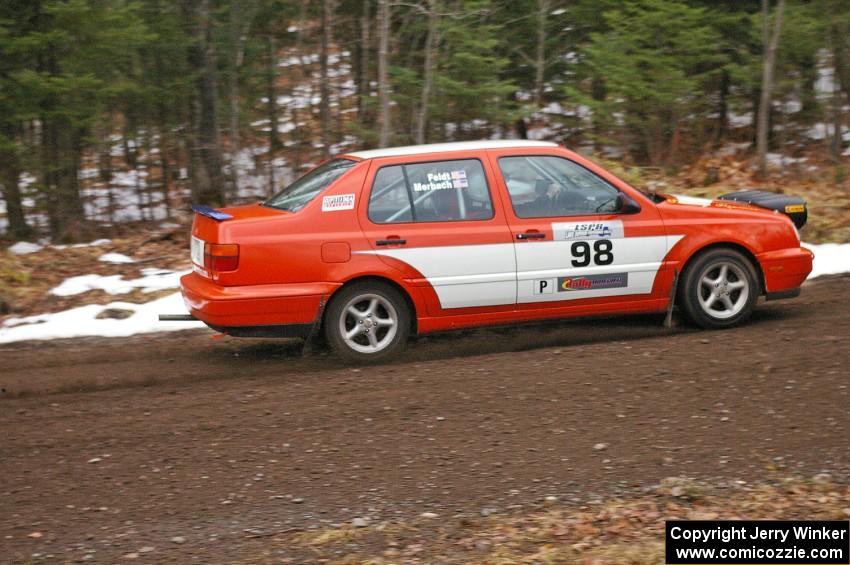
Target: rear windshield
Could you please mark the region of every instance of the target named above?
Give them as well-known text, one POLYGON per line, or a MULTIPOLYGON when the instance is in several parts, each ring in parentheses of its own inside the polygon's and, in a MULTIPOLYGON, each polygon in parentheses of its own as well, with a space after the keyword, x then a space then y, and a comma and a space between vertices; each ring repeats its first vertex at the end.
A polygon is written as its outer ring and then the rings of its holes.
POLYGON ((264 205, 296 213, 311 201, 357 162, 341 158, 331 160, 315 168, 289 185, 277 194, 264 202, 264 205))

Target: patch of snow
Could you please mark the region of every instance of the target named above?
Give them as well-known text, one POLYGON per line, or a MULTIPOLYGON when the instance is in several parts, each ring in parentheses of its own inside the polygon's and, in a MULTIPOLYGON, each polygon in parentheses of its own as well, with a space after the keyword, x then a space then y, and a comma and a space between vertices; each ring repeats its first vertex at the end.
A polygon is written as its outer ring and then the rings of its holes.
POLYGON ((102 290, 110 295, 125 294, 135 289, 140 289, 146 293, 179 287, 179 278, 190 271, 177 272, 163 269, 148 268, 142 270, 142 278, 126 280, 120 275, 110 275, 106 276, 94 274, 71 277, 65 280, 59 285, 51 289, 50 293, 57 296, 70 296, 80 294, 92 290, 102 290))
POLYGON ((830 61, 832 57, 828 49, 821 49, 818 53, 818 61, 816 64, 818 77, 815 82, 814 88, 819 98, 828 98, 832 95, 837 85, 835 78, 834 68, 830 61))
POLYGON ((802 110, 802 102, 795 99, 791 99, 786 101, 782 104, 783 112, 787 114, 791 114, 796 113, 802 110))
POLYGON ((551 139, 554 134, 553 128, 542 126, 544 127, 528 128, 527 133, 528 139, 533 140, 546 140, 551 139))
POLYGON ((16 255, 23 255, 37 252, 44 248, 38 244, 24 241, 20 241, 8 248, 8 251, 16 255))
POLYGON ((746 149, 751 145, 750 142, 741 142, 737 143, 731 142, 726 142, 718 151, 718 155, 725 156, 729 155, 733 155, 746 149))
POLYGON ((105 245, 111 243, 112 239, 98 239, 87 243, 81 243, 69 245, 56 244, 50 246, 54 249, 61 250, 69 248, 81 248, 98 246, 105 245))
POLYGON ((105 305, 88 305, 52 314, 45 314, 7 320, 0 328, 0 344, 28 340, 41 340, 90 336, 111 337, 125 337, 137 334, 201 328, 206 326, 201 322, 159 322, 158 314, 179 314, 188 313, 179 292, 144 304, 137 304, 122 302, 115 302, 105 305), (97 315, 107 309, 131 310, 133 314, 125 319, 97 318, 97 315))
POLYGON ((768 152, 766 155, 766 160, 769 167, 778 168, 783 168, 783 167, 804 162, 808 159, 805 157, 794 158, 775 152, 768 152))
POLYGON ((808 278, 811 279, 822 275, 835 274, 850 272, 850 244, 846 243, 842 244, 833 243, 817 244, 801 243, 802 246, 814 252, 815 256, 813 270, 808 278))
POLYGON ((134 263, 135 260, 125 255, 118 253, 111 252, 103 255, 99 257, 99 261, 117 264, 123 264, 134 263))
POLYGON ((731 127, 743 127, 751 125, 753 122, 753 112, 747 112, 739 114, 730 110, 727 114, 727 118, 728 122, 731 127))
POLYGON ((551 102, 541 109, 542 112, 546 114, 561 115, 565 115, 567 112, 561 104, 557 102, 551 102))
POLYGON ((78 248, 94 246, 100 246, 105 245, 111 243, 111 239, 101 238, 103 239, 97 239, 90 242, 86 243, 75 244, 70 247, 74 248, 78 248))
POLYGON ((804 135, 810 139, 815 140, 822 140, 826 138, 829 133, 829 126, 826 124, 821 122, 813 125, 810 129, 806 131, 804 135))

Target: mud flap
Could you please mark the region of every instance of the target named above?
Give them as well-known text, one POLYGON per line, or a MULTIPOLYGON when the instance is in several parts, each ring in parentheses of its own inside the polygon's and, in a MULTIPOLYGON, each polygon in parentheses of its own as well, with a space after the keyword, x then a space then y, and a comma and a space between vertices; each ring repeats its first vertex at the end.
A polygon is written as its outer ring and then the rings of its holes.
POLYGON ((327 301, 327 296, 323 295, 320 300, 318 311, 310 329, 309 334, 305 337, 302 349, 302 357, 310 355, 314 351, 314 347, 317 345, 319 333, 321 329, 321 325, 324 312, 327 301))
POLYGON ((674 327, 673 318, 673 313, 675 305, 675 296, 676 298, 679 279, 679 270, 674 270, 674 277, 672 285, 666 313, 663 324, 663 327, 668 328, 674 327))

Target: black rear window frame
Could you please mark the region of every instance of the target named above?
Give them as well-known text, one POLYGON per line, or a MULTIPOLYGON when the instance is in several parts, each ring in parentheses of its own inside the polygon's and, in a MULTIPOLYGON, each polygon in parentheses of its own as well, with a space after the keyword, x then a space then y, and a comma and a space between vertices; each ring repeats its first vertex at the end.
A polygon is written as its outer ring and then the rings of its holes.
POLYGON ((360 162, 353 159, 341 157, 335 157, 324 162, 308 171, 292 182, 273 196, 262 202, 262 206, 291 213, 298 213, 314 201, 333 184, 360 162), (275 205, 270 202, 281 196, 293 186, 321 168, 336 162, 344 162, 349 164, 343 168, 341 173, 335 177, 328 183, 316 192, 310 199, 294 210, 275 205))

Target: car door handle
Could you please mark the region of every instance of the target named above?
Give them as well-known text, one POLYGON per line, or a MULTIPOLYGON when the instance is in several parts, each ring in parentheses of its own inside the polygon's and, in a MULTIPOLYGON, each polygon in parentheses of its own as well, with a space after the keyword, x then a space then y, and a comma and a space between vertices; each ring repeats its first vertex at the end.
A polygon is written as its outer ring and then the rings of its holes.
POLYGON ((533 239, 544 239, 546 236, 546 234, 542 232, 527 232, 523 233, 519 233, 515 235, 518 240, 533 239))
POLYGON ((376 240, 376 245, 380 246, 393 245, 402 245, 406 244, 406 240, 398 238, 391 238, 387 239, 376 240))

